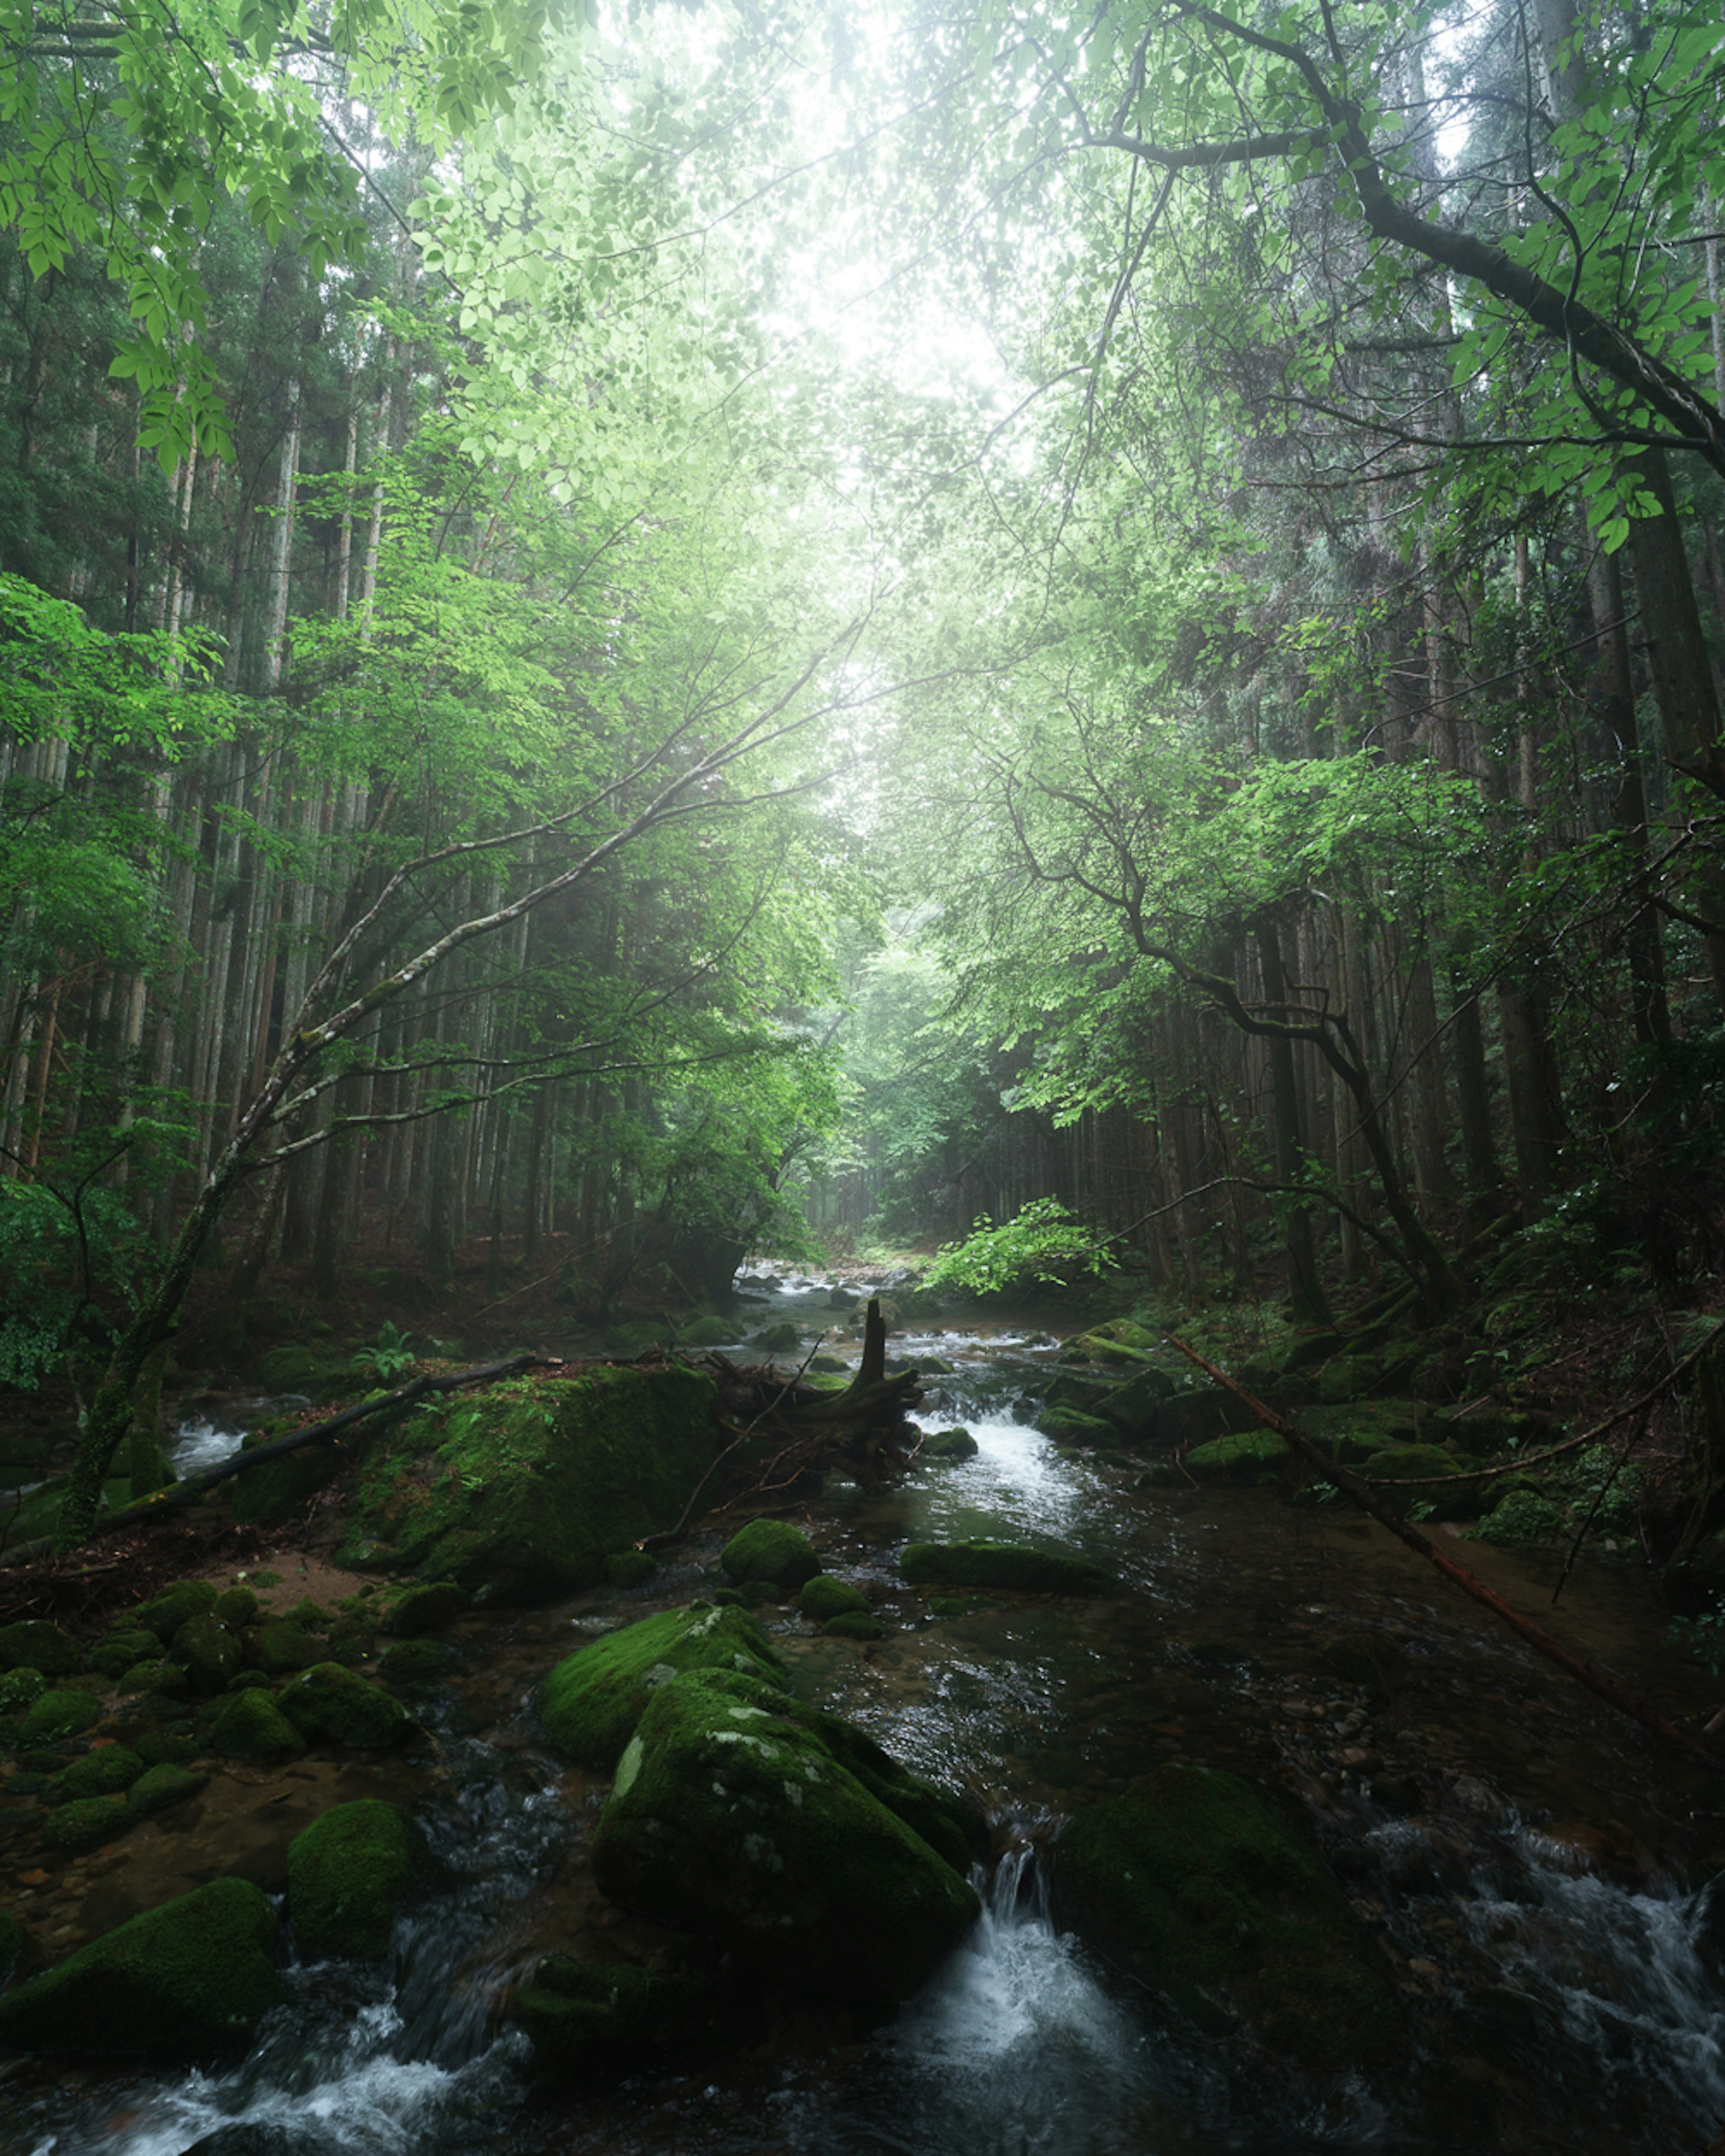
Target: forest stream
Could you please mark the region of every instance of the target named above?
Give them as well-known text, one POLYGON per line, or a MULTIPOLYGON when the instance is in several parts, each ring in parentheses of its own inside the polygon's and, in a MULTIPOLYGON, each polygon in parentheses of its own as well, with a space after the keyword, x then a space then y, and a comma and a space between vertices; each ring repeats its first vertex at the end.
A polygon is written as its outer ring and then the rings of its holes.
MULTIPOLYGON (((33 2156, 312 2156, 463 2149, 529 2156, 1284 2156, 1315 2149, 1410 2149, 1445 2156, 1697 2156, 1725 2118, 1725 1935, 1691 1877, 1719 1830, 1704 1771, 1656 1751, 1370 1523, 1265 1489, 1144 1489, 1138 1466, 1063 1452, 1014 1415, 1016 1390, 1050 1344, 1002 1327, 911 1336, 901 1352, 947 1363, 918 1415, 929 1430, 962 1420, 978 1440, 973 1458, 925 1466, 882 1491, 833 1483, 802 1518, 829 1572, 866 1589, 895 1629, 879 1644, 821 1637, 791 1609, 760 1612, 799 1694, 846 1714, 916 1773, 983 1802, 994 1836, 982 1917, 969 1938, 894 2020, 860 2041, 810 2012, 691 2076, 639 2076, 595 2094, 536 2076, 526 2039, 500 2020, 501 1998, 546 1949, 594 1939, 653 1965, 652 1933, 598 1900, 581 1861, 606 1784, 553 1761, 529 1712, 536 1682, 572 1644, 711 1589, 720 1531, 691 1537, 646 1587, 462 1620, 450 1673, 412 1697, 437 1747, 438 1769, 370 1767, 367 1792, 412 1799, 447 1869, 443 1887, 398 1925, 391 1964, 294 1966, 287 1995, 241 2063, 121 2077, 80 2071, 15 2084, 8 2146, 33 2156), (1228 1768, 1289 1800, 1375 1935, 1404 2000, 1407 2041, 1388 2094, 1350 2079, 1303 2083, 1241 2040, 1202 2037, 1081 1948, 1059 1922, 1059 1828, 1070 1812, 1169 1760, 1228 1768), (935 1617, 894 1568, 906 1539, 981 1534, 1078 1548, 1117 1572, 1124 1592, 1108 1600, 997 1594, 965 1614, 935 1617), (1382 1676, 1364 1689, 1337 1675, 1338 1643, 1366 1644, 1382 1676)), ((1680 1683, 1643 1571, 1599 1558, 1577 1568, 1554 1620, 1562 1635, 1667 1709, 1680 1683)), ((1521 1607, 1543 1614, 1557 1559, 1470 1546, 1468 1561, 1521 1607)), ((220 1450, 220 1417, 182 1431, 182 1450, 220 1450)), ((805 1317, 825 1301, 824 1283, 787 1291, 786 1311, 805 1317)))

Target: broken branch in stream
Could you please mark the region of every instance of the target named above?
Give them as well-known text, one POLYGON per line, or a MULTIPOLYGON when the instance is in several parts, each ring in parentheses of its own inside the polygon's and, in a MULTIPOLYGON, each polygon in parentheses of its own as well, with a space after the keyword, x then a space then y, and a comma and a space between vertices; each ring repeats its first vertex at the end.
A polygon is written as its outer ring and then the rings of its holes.
POLYGON ((1179 1339, 1167 1335, 1168 1342, 1234 1395, 1264 1424, 1368 1515, 1522 1637, 1542 1655, 1606 1702, 1664 1740, 1717 1770, 1723 1763, 1698 1741, 1649 1708, 1518 1611, 1476 1576, 1434 1543, 1385 1502, 1368 1483, 1338 1464, 1284 1417, 1253 1396, 1221 1369, 1179 1339))

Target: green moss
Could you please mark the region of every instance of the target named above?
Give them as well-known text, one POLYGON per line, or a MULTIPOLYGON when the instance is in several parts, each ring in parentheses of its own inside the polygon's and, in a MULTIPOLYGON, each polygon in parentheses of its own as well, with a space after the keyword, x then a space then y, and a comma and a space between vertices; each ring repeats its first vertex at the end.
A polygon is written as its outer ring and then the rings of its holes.
POLYGON ((412 1889, 428 1867, 419 1833, 398 1807, 377 1799, 361 1799, 328 1810, 293 1840, 288 1854, 288 1911, 300 1956, 308 1961, 331 1957, 374 1960, 388 1952, 395 1920, 412 1889))
POLYGON ((230 1692, 249 1689, 270 1690, 271 1683, 270 1676, 263 1670, 253 1667, 241 1670, 229 1680, 226 1690, 230 1692))
POLYGON ((278 1621, 311 1632, 326 1632, 333 1620, 331 1614, 309 1597, 305 1597, 287 1611, 280 1614, 278 1621))
POLYGON ((90 1659, 95 1670, 112 1680, 117 1680, 125 1671, 141 1662, 157 1657, 160 1647, 154 1634, 138 1627, 110 1633, 91 1650, 90 1659))
POLYGON ((856 1641, 875 1641, 888 1637, 891 1628, 883 1618, 870 1612, 847 1611, 824 1621, 821 1629, 825 1635, 856 1641))
MULTIPOLYGON (((341 1474, 352 1455, 334 1444, 314 1443, 248 1470, 230 1484, 228 1501, 234 1519, 244 1525, 269 1526, 286 1519, 302 1509, 310 1499, 341 1474)), ((270 1426, 249 1433, 242 1444, 242 1451, 254 1450, 286 1432, 270 1426)))
POLYGON ((605 1572, 611 1584, 624 1590, 645 1585, 658 1574, 658 1561, 647 1551, 631 1549, 610 1555, 605 1560, 605 1572))
POLYGON ((78 1734, 101 1720, 100 1705, 88 1691, 62 1688, 43 1692, 27 1712, 17 1735, 21 1746, 47 1743, 59 1738, 78 1734))
MULTIPOLYGON (((137 1662, 121 1672, 116 1681, 117 1689, 123 1694, 134 1694, 160 1686, 169 1666, 158 1660, 137 1662)), ((176 1672, 182 1682, 184 1672, 176 1672)))
MULTIPOLYGON (((1375 1450, 1363 1471, 1369 1479, 1409 1480, 1458 1475, 1465 1471, 1465 1463, 1439 1445, 1401 1443, 1381 1446, 1375 1450)), ((1424 1489, 1385 1492, 1401 1505, 1425 1499, 1450 1511, 1470 1503, 1476 1496, 1479 1485, 1469 1481, 1424 1489)))
POLYGON ((537 1698, 537 1714, 550 1741, 564 1756, 602 1772, 615 1765, 655 1688, 680 1671, 707 1667, 741 1668, 778 1686, 786 1683, 778 1658, 757 1623, 742 1609, 696 1604, 686 1609, 660 1612, 566 1656, 547 1676, 537 1698))
POLYGON ((50 1814, 42 1827, 42 1839, 48 1846, 57 1849, 86 1847, 110 1840, 130 1830, 136 1818, 122 1795, 110 1794, 82 1798, 65 1804, 50 1814))
POLYGON ((270 1693, 249 1688, 228 1696, 217 1711, 210 1736, 210 1749, 221 1757, 264 1760, 299 1756, 306 1748, 298 1731, 286 1718, 270 1693))
POLYGON ((870 1607, 866 1596, 855 1587, 822 1573, 805 1582, 797 1599, 802 1613, 817 1621, 824 1621, 848 1613, 867 1613, 870 1607))
POLYGON ((643 1916, 707 1933, 773 1970, 845 1997, 879 1999, 908 1997, 968 1928, 977 1912, 976 1897, 960 1874, 841 1761, 824 1733, 825 1718, 734 1671, 691 1671, 655 1691, 625 1752, 593 1845, 593 1877, 607 1896, 643 1916))
POLYGON ((515 1994, 510 2015, 527 2035, 542 2064, 586 2072, 625 2070, 708 2034, 718 2002, 711 1987, 624 1964, 593 1964, 554 1953, 541 1960, 531 1984, 515 1994))
POLYGON ((1383 1373, 1379 1363, 1370 1357, 1358 1355, 1336 1356, 1325 1364, 1317 1378, 1318 1398, 1326 1404, 1337 1404, 1357 1399, 1370 1393, 1379 1382, 1383 1373))
POLYGON ((21 1667, 8 1671, 0 1677, 0 1712, 13 1713, 28 1707, 42 1697, 48 1688, 47 1680, 40 1671, 30 1667, 21 1667))
POLYGON ((187 1800, 200 1793, 209 1780, 206 1773, 192 1771, 182 1765, 165 1763, 149 1768, 128 1789, 127 1802, 133 1811, 141 1816, 148 1816, 187 1800))
POLYGON ((1554 1504, 1532 1490, 1516 1489, 1496 1504, 1488 1517, 1472 1531, 1480 1539, 1504 1547, 1521 1548, 1558 1539, 1563 1532, 1563 1516, 1554 1504))
POLYGON ((259 1621, 260 1606, 255 1592, 246 1585, 234 1585, 219 1594, 211 1614, 221 1622, 238 1630, 259 1621))
POLYGON ((145 1771, 146 1763, 137 1753, 122 1744, 103 1744, 74 1761, 53 1779, 45 1794, 50 1803, 60 1803, 126 1791, 145 1771))
POLYGON ((1089 1595, 1112 1593, 1117 1583, 1105 1568, 1076 1553, 981 1540, 948 1544, 913 1543, 907 1545, 900 1559, 900 1570, 907 1579, 966 1587, 1089 1595))
POLYGON ((195 1617, 206 1615, 214 1609, 218 1591, 208 1581, 189 1580, 175 1584, 129 1613, 139 1629, 150 1630, 164 1645, 171 1644, 180 1627, 195 1617))
POLYGON ((925 1461, 947 1461, 975 1457, 978 1450, 977 1440, 969 1430, 961 1426, 925 1435, 919 1447, 919 1457, 925 1461))
POLYGON ((1163 1991, 1199 2025, 1220 2034, 1243 2020, 1264 2043, 1317 2070, 1336 2072, 1383 2061, 1398 2038, 1399 2011, 1361 1926, 1316 1857, 1244 1783, 1214 1769, 1169 1766, 1153 1773, 1129 1795, 1081 1810, 1068 1824, 1056 1850, 1060 1892, 1084 1935, 1125 1969, 1163 1991))
POLYGON ((290 1681, 278 1697, 281 1712, 303 1738, 325 1740, 354 1748, 382 1749, 400 1743, 416 1732, 418 1725, 407 1709, 382 1690, 336 1662, 318 1664, 290 1681))
POLYGON ((28 1620, 0 1626, 0 1668, 32 1667, 49 1679, 72 1674, 82 1666, 84 1656, 82 1648, 57 1626, 43 1620, 28 1620))
POLYGON ((134 1918, 74 1954, 55 1969, 0 1997, 0 2035, 9 2046, 112 2055, 196 2053, 244 2041, 279 1996, 275 1912, 265 1893, 248 1881, 225 1876, 134 1918))
POLYGON ((1252 1481, 1265 1466, 1281 1463, 1290 1456, 1286 1441, 1271 1430, 1255 1429, 1224 1435, 1194 1447, 1185 1455, 1185 1466, 1198 1481, 1252 1481))
POLYGON ((782 1591, 793 1591, 820 1570, 819 1559, 806 1535, 788 1522, 763 1518, 751 1521, 725 1544, 720 1560, 724 1571, 734 1580, 765 1579, 782 1591))
POLYGON ((193 1694, 209 1697, 223 1691, 229 1681, 244 1666, 246 1650, 239 1634, 212 1614, 190 1619, 175 1633, 172 1658, 186 1669, 193 1694))
POLYGON ((373 1440, 357 1470, 341 1562, 474 1584, 504 1579, 521 1593, 552 1593, 593 1584, 603 1578, 605 1557, 675 1522, 713 1459, 715 1383, 704 1374, 677 1365, 655 1369, 598 1365, 578 1378, 506 1383, 424 1410, 373 1440))
POLYGON ((280 1621, 259 1626, 251 1640, 251 1649, 259 1668, 272 1676, 290 1676, 312 1666, 321 1656, 321 1649, 310 1635, 298 1625, 280 1621))
POLYGON ((443 1629, 469 1609, 471 1598, 461 1587, 449 1580, 410 1587, 388 1601, 378 1628, 384 1633, 403 1638, 414 1638, 443 1629))
POLYGON ((444 1675, 458 1659, 455 1650, 446 1643, 429 1639, 412 1639, 396 1640, 385 1648, 378 1661, 378 1673, 391 1682, 408 1683, 432 1681, 444 1675))
POLYGON ((1111 1422, 1068 1405, 1045 1406, 1035 1417, 1035 1427, 1058 1444, 1086 1448, 1111 1449, 1120 1445, 1120 1432, 1111 1422))
POLYGON ((738 1337, 738 1327, 735 1321, 716 1315, 698 1317, 681 1329, 678 1336, 680 1344, 709 1347, 726 1345, 738 1337))
POLYGON ((145 1732, 137 1740, 135 1748, 139 1756, 151 1767, 163 1764, 185 1765, 198 1756, 198 1748, 195 1739, 188 1734, 171 1729, 157 1729, 145 1732))

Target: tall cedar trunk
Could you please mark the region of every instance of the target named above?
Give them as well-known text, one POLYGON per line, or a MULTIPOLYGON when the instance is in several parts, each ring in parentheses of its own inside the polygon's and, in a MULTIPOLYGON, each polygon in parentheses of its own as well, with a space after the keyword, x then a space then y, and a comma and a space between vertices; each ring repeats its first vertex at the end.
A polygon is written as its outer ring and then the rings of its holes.
MULTIPOLYGON (((1308 1181, 1291 1040, 1279 1034, 1268 1036, 1266 1042, 1270 1080, 1272 1147, 1276 1179, 1284 1184, 1308 1181)), ((1312 1234, 1312 1200, 1281 1197, 1290 1294, 1296 1324, 1310 1327, 1329 1326, 1332 1322, 1324 1293, 1312 1234)), ((1271 1016, 1280 1024, 1291 1019, 1279 932, 1275 920, 1265 915, 1254 922, 1254 933, 1271 1016)))

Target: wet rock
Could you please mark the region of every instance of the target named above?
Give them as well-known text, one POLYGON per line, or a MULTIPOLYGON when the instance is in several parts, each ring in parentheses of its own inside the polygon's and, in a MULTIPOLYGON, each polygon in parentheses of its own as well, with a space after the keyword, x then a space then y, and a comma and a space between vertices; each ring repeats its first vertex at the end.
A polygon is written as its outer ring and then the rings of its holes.
POLYGON ((213 1610, 218 1591, 208 1581, 190 1580, 175 1584, 129 1613, 137 1628, 151 1632, 162 1645, 169 1645, 182 1625, 213 1610))
POLYGON ((1113 1593, 1117 1583, 1104 1568, 1074 1553, 983 1540, 946 1544, 908 1543, 900 1559, 900 1570, 907 1579, 972 1588, 1091 1595, 1113 1593))
POLYGON ((48 1681, 39 1671, 26 1666, 13 1670, 0 1676, 0 1713, 18 1712, 33 1705, 48 1690, 48 1681))
POLYGON ((44 1793, 45 1800, 52 1804, 125 1791, 145 1773, 146 1763, 138 1753, 127 1747, 114 1743, 90 1751, 55 1775, 44 1793))
POLYGON ((721 1566, 733 1580, 765 1579, 781 1591, 793 1591, 820 1570, 819 1558, 803 1531, 787 1522, 760 1517, 750 1522, 727 1542, 721 1553, 721 1566))
POLYGON ((765 1328, 752 1337, 751 1344, 766 1350, 770 1354, 793 1351, 800 1343, 801 1333, 796 1326, 787 1322, 782 1322, 765 1328))
POLYGON ((244 1665, 244 1645, 238 1633, 213 1614, 192 1619, 180 1627, 172 1641, 172 1659, 186 1669, 193 1695, 208 1697, 220 1692, 244 1665))
POLYGON ((184 2156, 321 2156, 327 2145, 321 2137, 300 2136, 285 2128, 256 2122, 236 2122, 202 2137, 184 2152, 184 2156))
POLYGON ((510 2015, 528 2036, 541 2063, 585 2073, 624 2071, 717 2034, 720 2002, 711 1986, 624 1964, 596 1964, 553 1953, 541 1960, 531 1984, 514 1994, 510 2015))
POLYGON ((676 1365, 659 1368, 595 1366, 578 1378, 514 1381, 425 1408, 371 1441, 359 1466, 340 1561, 482 1588, 505 1585, 518 1598, 573 1589, 603 1579, 606 1557, 675 1522, 713 1459, 715 1383, 702 1373, 676 1365))
POLYGON ((251 1647, 258 1667, 271 1676, 291 1676, 313 1665, 320 1657, 321 1650, 313 1637, 297 1625, 282 1621, 260 1625, 252 1636, 251 1647))
POLYGON ((217 1711, 210 1737, 210 1749, 220 1757, 264 1760, 300 1756, 306 1748, 297 1729, 287 1720, 274 1697, 266 1692, 250 1689, 228 1696, 217 1711))
MULTIPOLYGON (((1371 1480, 1424 1480, 1441 1476, 1455 1476, 1466 1472, 1466 1463, 1440 1446, 1424 1444, 1400 1444, 1378 1447, 1363 1471, 1371 1480)), ((1424 1499, 1450 1512, 1472 1509, 1481 1487, 1476 1482, 1457 1482, 1422 1489, 1385 1492, 1400 1506, 1424 1499)))
POLYGON ((823 1622, 822 1631, 827 1635, 861 1642, 875 1641, 887 1637, 891 1629, 884 1619, 869 1611, 845 1611, 823 1622))
POLYGON ((1102 1396, 1092 1410, 1111 1423, 1130 1443, 1152 1442, 1162 1408, 1177 1392, 1173 1380, 1160 1368, 1147 1368, 1102 1396))
POLYGON ((741 1608, 698 1604, 642 1620, 564 1658, 547 1676, 538 1695, 537 1714, 548 1738, 561 1753, 583 1765, 605 1772, 614 1766, 655 1690, 684 1671, 703 1668, 742 1669, 775 1686, 787 1684, 778 1658, 757 1621, 741 1608))
POLYGON ((410 1894, 429 1873, 429 1858, 418 1830, 398 1807, 378 1799, 362 1799, 331 1808, 294 1839, 288 1851, 288 1912, 301 1958, 377 1959, 388 1952, 396 1920, 410 1894))
POLYGON ((593 1845, 593 1875, 603 1892, 642 1915, 713 1934, 783 1977, 791 1973, 842 1997, 884 2000, 908 1997, 966 1932, 979 1911, 975 1894, 959 1873, 840 1760, 822 1732, 825 1718, 798 1708, 757 1680, 719 1671, 687 1673, 655 1692, 624 1753, 593 1845))
POLYGON ((1118 1445, 1121 1434, 1112 1422, 1068 1406, 1045 1404, 1035 1417, 1034 1427, 1059 1445, 1090 1448, 1110 1449, 1118 1445))
POLYGON ((1224 1436, 1193 1448, 1185 1455, 1184 1464, 1189 1473, 1199 1482, 1224 1483, 1257 1481, 1264 1472, 1279 1468, 1291 1456, 1285 1440, 1260 1426, 1224 1436))
POLYGON ((1104 1331, 1098 1330, 1070 1337, 1060 1348, 1059 1359, 1063 1362, 1092 1362, 1118 1366, 1142 1367, 1149 1358, 1147 1350, 1109 1337, 1104 1331))
POLYGON ((1289 1373, 1308 1369, 1327 1362, 1343 1347, 1341 1336, 1330 1330, 1301 1334, 1274 1352, 1271 1358, 1281 1372, 1289 1373))
POLYGON ((678 1335, 680 1344, 699 1347, 722 1346, 736 1339, 738 1334, 738 1328, 735 1322, 716 1315, 707 1315, 696 1318, 680 1330, 678 1335))
POLYGON ((47 1690, 28 1708, 16 1736, 20 1747, 51 1743, 58 1738, 79 1734, 102 1719, 100 1703, 89 1691, 68 1688, 47 1690))
POLYGON ((266 1894, 246 1881, 224 1876, 125 1922, 53 1969, 0 1998, 0 2041, 41 2050, 118 2055, 193 2056, 244 2041, 279 1997, 275 1914, 266 1894))
POLYGON ((178 1730, 162 1728, 148 1730, 136 1739, 134 1748, 148 1766, 164 1764, 185 1765, 198 1756, 198 1746, 193 1736, 178 1730))
POLYGON ((52 1623, 39 1620, 28 1620, 0 1626, 0 1669, 33 1668, 48 1680, 71 1674, 81 1667, 84 1654, 79 1645, 52 1623))
POLYGON ((1220 1385, 1207 1385, 1179 1390, 1158 1405, 1153 1425, 1153 1443, 1166 1449, 1203 1445, 1225 1435, 1261 1428, 1251 1412, 1220 1385))
POLYGON ((193 1798, 202 1792, 209 1779, 207 1774, 193 1771, 181 1765, 163 1763, 146 1769, 126 1792, 130 1808, 140 1816, 149 1816, 193 1798))
POLYGON ((1404 1658, 1396 1641, 1363 1631, 1332 1633, 1319 1642, 1318 1652, 1322 1660, 1343 1681, 1383 1697, 1391 1692, 1400 1674, 1404 1658))
POLYGON ((469 1609, 472 1598, 454 1582, 444 1581, 411 1587, 388 1604, 379 1625, 380 1631, 396 1637, 415 1638, 444 1628, 469 1609))
POLYGON ((459 1659, 456 1650, 445 1642, 426 1639, 395 1640, 385 1648, 377 1664, 379 1675, 393 1683, 429 1682, 444 1675, 459 1659))
POLYGON ((1371 2066, 1386 2059, 1399 2038, 1399 2010, 1364 1929, 1317 1858, 1245 1783, 1217 1770, 1173 1764, 1154 1771, 1127 1795, 1081 1810, 1069 1822, 1056 1848, 1059 1895, 1079 1931, 1117 1964, 1165 1994, 1182 2013, 1213 2034, 1245 2023, 1263 2043, 1319 2071, 1341 2071, 1371 2066))
POLYGON ((255 1624, 259 1618, 259 1604, 256 1592, 245 1585, 237 1584, 220 1593, 211 1613, 219 1621, 237 1630, 255 1624))
POLYGON ((161 1646, 154 1634, 144 1629, 131 1627, 108 1634, 91 1651, 90 1658, 93 1667, 100 1673, 116 1681, 135 1666, 157 1658, 161 1646))
POLYGON ((315 1666, 291 1681, 277 1697, 280 1712, 304 1739, 322 1740, 357 1749, 385 1749, 403 1741, 418 1730, 415 1718, 393 1697, 337 1662, 329 1661, 315 1666))
POLYGON ((798 1597, 798 1607, 804 1614, 821 1623, 845 1614, 866 1614, 870 1608, 866 1597, 858 1588, 824 1573, 817 1575, 804 1584, 798 1597))
POLYGON ((649 1553, 643 1550, 633 1549, 612 1554, 605 1559, 605 1569, 608 1578, 614 1586, 624 1589, 643 1586, 657 1576, 659 1567, 657 1561, 649 1553))
POLYGON ((961 1426, 925 1435, 919 1449, 919 1457, 925 1461, 963 1460, 975 1457, 979 1449, 976 1439, 969 1430, 961 1426))
POLYGON ((137 1818, 123 1796, 113 1794, 84 1798, 64 1804, 49 1815, 41 1830, 44 1842, 53 1849, 90 1847, 116 1838, 129 1830, 137 1818))

